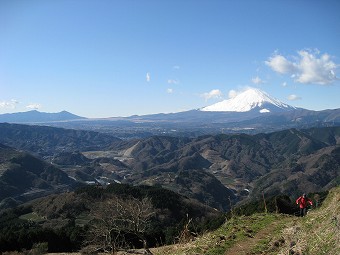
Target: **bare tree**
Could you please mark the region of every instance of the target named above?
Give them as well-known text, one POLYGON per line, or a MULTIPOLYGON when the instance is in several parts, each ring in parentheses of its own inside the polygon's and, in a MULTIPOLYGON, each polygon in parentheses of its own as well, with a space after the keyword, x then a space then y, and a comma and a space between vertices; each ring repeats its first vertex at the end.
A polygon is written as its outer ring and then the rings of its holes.
POLYGON ((140 200, 133 198, 123 199, 115 196, 97 204, 95 206, 92 210, 92 215, 93 219, 91 222, 90 227, 86 241, 86 245, 95 245, 98 249, 102 249, 105 251, 111 251, 114 255, 118 249, 127 248, 129 244, 125 237, 128 235, 132 235, 138 238, 143 244, 144 249, 149 252, 145 234, 150 224, 151 218, 154 214, 154 210, 150 198, 144 198, 140 200))

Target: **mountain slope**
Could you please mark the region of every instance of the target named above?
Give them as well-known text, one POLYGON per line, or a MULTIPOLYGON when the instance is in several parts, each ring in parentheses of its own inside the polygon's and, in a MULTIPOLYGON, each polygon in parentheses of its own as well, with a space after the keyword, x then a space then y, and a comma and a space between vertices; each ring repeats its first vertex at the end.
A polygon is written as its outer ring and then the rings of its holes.
POLYGON ((51 127, 17 124, 0 123, 0 143, 13 147, 27 151, 36 155, 45 156, 52 156, 56 153, 66 151, 78 151, 99 149, 99 150, 109 146, 114 142, 120 141, 121 140, 110 135, 102 134, 97 132, 91 131, 75 130, 51 127))
POLYGON ((302 218, 280 214, 256 214, 249 216, 245 216, 235 217, 225 222, 225 224, 215 231, 200 236, 192 241, 187 239, 184 243, 150 249, 156 255, 205 254, 226 254, 230 255, 261 254, 273 255, 282 254, 338 254, 340 247, 338 231, 340 208, 339 202, 340 196, 340 188, 338 187, 331 190, 321 207, 311 210, 306 217, 302 218))
MULTIPOLYGON (((301 130, 291 129, 267 134, 249 135, 244 134, 234 135, 225 135, 205 136, 189 139, 176 139, 169 137, 154 137, 138 140, 133 144, 129 143, 125 149, 120 147, 121 154, 127 151, 129 156, 124 162, 131 170, 130 175, 126 177, 126 181, 130 181, 136 184, 140 183, 159 184, 180 192, 184 192, 186 186, 178 187, 179 183, 199 188, 199 184, 195 182, 195 178, 190 177, 182 181, 177 180, 183 172, 210 173, 226 187, 234 190, 237 195, 237 200, 246 198, 249 194, 243 193, 245 189, 250 191, 249 198, 260 197, 263 192, 275 195, 283 192, 293 197, 304 190, 311 192, 336 186, 340 181, 339 149, 340 139, 340 126, 331 128, 325 128, 301 130)), ((214 191, 201 189, 203 195, 214 191)))
POLYGON ((83 187, 73 192, 67 192, 60 194, 55 194, 42 198, 36 199, 16 208, 0 213, 0 252, 31 249, 34 243, 48 243, 48 252, 75 252, 83 248, 82 254, 90 241, 91 246, 87 250, 94 247, 97 251, 101 248, 106 249, 107 247, 103 241, 104 236, 100 234, 98 239, 88 235, 98 226, 96 219, 102 221, 108 215, 109 233, 114 233, 118 226, 121 231, 118 236, 122 235, 125 239, 123 244, 116 242, 117 246, 124 249, 131 247, 143 247, 139 233, 131 230, 131 224, 135 223, 138 228, 143 223, 146 227, 140 230, 150 247, 173 243, 189 215, 192 219, 199 233, 214 229, 223 224, 224 216, 221 212, 217 211, 212 208, 160 187, 140 186, 134 186, 119 184, 114 184, 105 188, 92 186, 83 187), (112 223, 117 223, 114 228, 112 223))
POLYGON ((0 145, 0 202, 4 199, 11 197, 13 199, 20 201, 26 201, 31 198, 43 196, 49 193, 71 189, 76 184, 75 181, 68 177, 66 173, 54 166, 36 158, 26 153, 20 152, 14 149, 1 144, 0 145))

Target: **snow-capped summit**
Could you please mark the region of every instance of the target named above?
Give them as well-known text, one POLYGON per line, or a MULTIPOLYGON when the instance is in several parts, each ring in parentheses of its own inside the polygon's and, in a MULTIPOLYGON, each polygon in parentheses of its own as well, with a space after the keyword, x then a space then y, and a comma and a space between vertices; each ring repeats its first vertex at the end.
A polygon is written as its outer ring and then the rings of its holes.
POLYGON ((291 110, 296 109, 295 107, 285 104, 278 100, 270 96, 265 92, 255 88, 250 88, 230 99, 222 101, 217 103, 200 109, 202 111, 237 112, 246 112, 254 110, 263 113, 291 110))

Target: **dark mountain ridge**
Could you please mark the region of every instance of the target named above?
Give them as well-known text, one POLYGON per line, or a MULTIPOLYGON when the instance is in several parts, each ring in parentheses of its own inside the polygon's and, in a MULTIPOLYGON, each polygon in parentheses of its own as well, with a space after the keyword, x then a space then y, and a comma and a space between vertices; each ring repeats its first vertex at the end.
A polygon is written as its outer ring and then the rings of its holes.
POLYGON ((121 140, 108 135, 90 131, 67 130, 58 128, 9 124, 0 124, 0 142, 34 154, 43 155, 48 155, 49 162, 54 158, 53 162, 70 176, 82 182, 90 181, 95 182, 100 180, 111 183, 117 181, 133 184, 161 185, 171 190, 185 194, 202 202, 226 210, 231 206, 228 197, 235 203, 247 198, 258 197, 264 192, 275 195, 282 192, 293 197, 305 191, 312 192, 332 187, 339 183, 339 161, 340 127, 333 127, 302 129, 291 129, 268 133, 262 133, 254 135, 244 134, 230 134, 208 135, 193 138, 164 136, 155 136, 142 139, 121 140))
POLYGON ((53 156, 55 153, 65 151, 74 151, 95 150, 106 148, 114 142, 120 141, 121 140, 113 136, 92 131, 78 130, 67 129, 44 126, 15 124, 0 123, 0 142, 9 146, 24 150, 42 156, 53 156))
POLYGON ((316 128, 303 130, 291 129, 267 134, 249 135, 244 134, 234 135, 226 135, 206 136, 185 140, 176 140, 164 136, 161 140, 175 143, 172 147, 177 149, 170 151, 161 146, 147 146, 159 142, 159 136, 140 140, 133 146, 127 148, 131 157, 128 163, 133 172, 127 179, 135 183, 148 182, 155 184, 167 185, 168 187, 177 186, 170 180, 172 175, 175 180, 181 171, 199 171, 213 174, 219 181, 229 188, 237 190, 239 194, 245 189, 250 189, 250 196, 259 196, 263 190, 274 195, 281 192, 294 196, 305 190, 311 192, 328 188, 339 183, 340 170, 338 154, 340 138, 340 127, 330 127, 326 128, 316 128), (319 163, 311 163, 315 157, 319 163))

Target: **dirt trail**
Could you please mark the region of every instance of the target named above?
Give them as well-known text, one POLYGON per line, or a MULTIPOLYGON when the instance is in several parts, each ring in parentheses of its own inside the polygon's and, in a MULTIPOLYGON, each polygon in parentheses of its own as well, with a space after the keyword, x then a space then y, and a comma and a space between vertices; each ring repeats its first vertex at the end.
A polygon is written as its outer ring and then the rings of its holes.
POLYGON ((250 236, 243 240, 239 242, 238 242, 232 247, 223 254, 225 255, 245 255, 250 254, 250 252, 261 240, 265 240, 266 239, 271 235, 278 225, 277 222, 273 222, 273 223, 256 233, 254 237, 250 237, 250 236))

